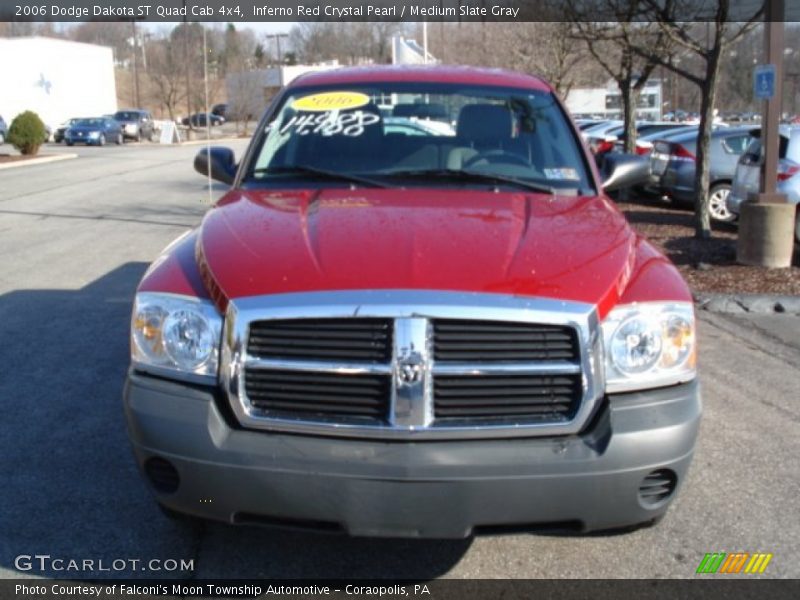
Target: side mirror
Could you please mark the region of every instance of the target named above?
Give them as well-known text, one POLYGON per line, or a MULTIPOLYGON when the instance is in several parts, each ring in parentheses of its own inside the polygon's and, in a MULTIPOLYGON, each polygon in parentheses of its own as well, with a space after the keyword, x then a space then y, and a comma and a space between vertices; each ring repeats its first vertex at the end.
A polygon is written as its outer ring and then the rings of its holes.
POLYGON ((605 155, 601 173, 603 178, 603 189, 607 192, 634 186, 649 181, 651 173, 650 157, 630 154, 609 153, 605 155))
POLYGON ((235 163, 234 152, 230 149, 226 147, 212 147, 210 148, 204 148, 199 151, 194 160, 194 167, 197 172, 207 176, 210 174, 211 178, 227 184, 232 184, 236 174, 237 167, 235 163))

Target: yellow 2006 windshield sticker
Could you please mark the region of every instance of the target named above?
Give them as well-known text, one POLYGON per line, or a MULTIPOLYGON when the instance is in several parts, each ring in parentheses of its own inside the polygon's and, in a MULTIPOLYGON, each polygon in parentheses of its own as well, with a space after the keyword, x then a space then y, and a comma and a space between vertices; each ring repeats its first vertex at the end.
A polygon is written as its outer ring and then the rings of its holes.
POLYGON ((370 101, 370 97, 362 93, 354 92, 339 91, 337 92, 328 92, 315 94, 303 97, 296 100, 291 105, 294 110, 316 112, 323 112, 327 111, 353 109, 367 105, 370 101))

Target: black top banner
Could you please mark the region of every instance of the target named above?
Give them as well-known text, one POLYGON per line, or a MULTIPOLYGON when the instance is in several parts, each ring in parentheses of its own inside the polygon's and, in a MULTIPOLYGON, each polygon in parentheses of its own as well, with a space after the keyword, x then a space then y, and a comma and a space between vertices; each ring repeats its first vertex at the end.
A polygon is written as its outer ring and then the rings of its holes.
MULTIPOLYGON (((594 21, 652 21, 657 12, 676 21, 704 21, 721 19, 733 22, 743 22, 762 17, 767 0, 52 0, 39 2, 27 0, 3 0, 0 4, 0 21, 39 21, 46 22, 119 21, 133 20, 147 22, 285 22, 324 21, 469 22, 531 22, 579 20, 594 21)), ((800 1, 784 0, 786 21, 800 21, 800 1)))

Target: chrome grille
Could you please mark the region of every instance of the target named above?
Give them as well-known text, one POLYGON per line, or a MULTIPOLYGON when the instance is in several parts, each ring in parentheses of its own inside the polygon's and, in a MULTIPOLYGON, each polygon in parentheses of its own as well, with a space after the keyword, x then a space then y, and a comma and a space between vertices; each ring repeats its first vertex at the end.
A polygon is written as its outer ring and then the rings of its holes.
POLYGON ((228 305, 221 365, 222 381, 231 399, 234 412, 244 426, 311 434, 385 438, 446 439, 469 437, 503 437, 576 433, 589 417, 603 389, 599 329, 594 308, 584 304, 489 294, 416 291, 356 291, 281 295, 235 300, 228 305))

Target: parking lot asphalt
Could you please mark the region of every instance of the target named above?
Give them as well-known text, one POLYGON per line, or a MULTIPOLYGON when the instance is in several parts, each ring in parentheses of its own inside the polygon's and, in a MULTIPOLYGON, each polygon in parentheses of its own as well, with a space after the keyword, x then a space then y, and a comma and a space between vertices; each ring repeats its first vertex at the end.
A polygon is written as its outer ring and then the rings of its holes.
MULTIPOLYGON (((205 180, 191 169, 197 147, 130 146, 76 149, 79 159, 4 171, 0 176, 0 399, 4 414, 0 446, 0 578, 31 576, 85 578, 112 576, 210 578, 380 577, 385 578, 511 578, 692 577, 705 552, 773 552, 765 577, 800 577, 800 488, 800 319, 789 316, 728 316, 700 313, 700 363, 705 416, 691 474, 665 520, 655 527, 624 534, 583 536, 516 534, 459 541, 370 540, 208 524, 197 526, 177 524, 162 516, 135 468, 126 435, 120 395, 128 361, 128 314, 136 285, 148 264, 170 240, 197 224, 209 206, 205 180), (107 566, 115 559, 193 559, 195 570, 179 573, 122 571, 101 572, 17 571, 16 556, 37 554, 66 559, 102 559, 107 566)), ((216 185, 212 194, 219 197, 224 187, 216 185)), ((240 155, 245 143, 231 144, 240 155)))

